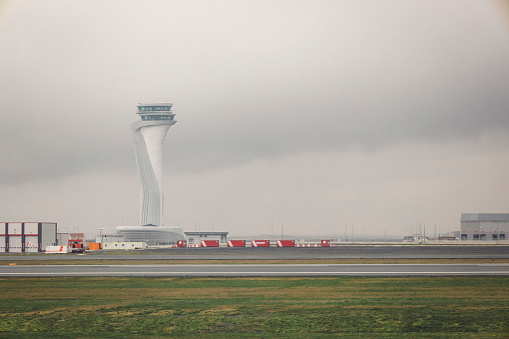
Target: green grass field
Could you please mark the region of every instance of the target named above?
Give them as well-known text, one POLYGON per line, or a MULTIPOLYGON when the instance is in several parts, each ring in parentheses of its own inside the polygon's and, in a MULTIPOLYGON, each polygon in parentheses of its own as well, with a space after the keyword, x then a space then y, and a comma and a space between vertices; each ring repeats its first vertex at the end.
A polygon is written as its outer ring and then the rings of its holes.
POLYGON ((137 337, 296 337, 300 338, 336 336, 397 338, 402 337, 420 338, 441 337, 509 337, 509 279, 505 277, 372 278, 368 277, 336 277, 332 278, 34 278, 0 278, 0 337, 137 337))

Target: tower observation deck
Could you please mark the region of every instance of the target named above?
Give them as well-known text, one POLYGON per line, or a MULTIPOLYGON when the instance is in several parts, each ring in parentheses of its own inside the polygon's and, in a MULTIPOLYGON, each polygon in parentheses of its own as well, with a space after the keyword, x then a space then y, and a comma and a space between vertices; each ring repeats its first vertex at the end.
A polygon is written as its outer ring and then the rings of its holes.
POLYGON ((132 128, 134 140, 136 158, 140 179, 141 186, 140 205, 140 226, 160 226, 163 219, 163 151, 165 138, 170 127, 176 123, 174 119, 175 115, 172 111, 172 103, 139 103, 137 113, 140 117, 140 120, 133 123, 132 128))

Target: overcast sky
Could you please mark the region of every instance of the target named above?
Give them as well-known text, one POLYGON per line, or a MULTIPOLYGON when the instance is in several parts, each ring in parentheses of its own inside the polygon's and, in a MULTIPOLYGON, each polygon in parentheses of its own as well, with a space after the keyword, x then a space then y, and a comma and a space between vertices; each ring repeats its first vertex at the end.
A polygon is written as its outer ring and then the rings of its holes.
POLYGON ((61 228, 96 234, 101 227, 112 232, 117 225, 139 224, 139 185, 131 132, 138 101, 171 100, 178 123, 171 128, 166 139, 164 171, 164 224, 182 226, 185 231, 204 230, 226 231, 237 234, 279 233, 283 224, 285 235, 336 233, 342 237, 346 227, 358 234, 407 234, 424 222, 429 233, 459 230, 461 212, 509 212, 509 7, 505 1, 275 1, 47 1, 0 1, 0 221, 56 221, 61 228))

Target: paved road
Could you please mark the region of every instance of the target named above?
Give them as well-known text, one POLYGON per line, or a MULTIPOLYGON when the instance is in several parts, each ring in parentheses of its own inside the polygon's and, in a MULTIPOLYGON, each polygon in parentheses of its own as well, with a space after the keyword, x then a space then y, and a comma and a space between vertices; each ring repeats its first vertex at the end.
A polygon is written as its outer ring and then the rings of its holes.
POLYGON ((108 251, 90 252, 84 255, 71 254, 67 255, 60 254, 44 255, 12 255, 0 254, 0 260, 49 260, 70 260, 189 260, 227 260, 231 259, 252 260, 289 260, 294 259, 298 260, 311 259, 459 259, 500 258, 509 259, 509 246, 500 246, 492 245, 488 246, 478 245, 472 246, 468 245, 454 246, 433 246, 421 245, 411 246, 407 245, 401 246, 366 245, 362 246, 348 245, 328 248, 253 248, 249 247, 243 248, 186 248, 152 249, 126 253, 126 255, 116 255, 108 254, 108 251))
POLYGON ((198 277, 208 276, 219 277, 291 276, 473 276, 486 275, 509 276, 509 264, 395 264, 329 265, 304 265, 300 264, 290 265, 264 265, 249 265, 28 265, 0 266, 0 277, 45 277, 68 276, 146 276, 169 277, 189 276, 198 277))

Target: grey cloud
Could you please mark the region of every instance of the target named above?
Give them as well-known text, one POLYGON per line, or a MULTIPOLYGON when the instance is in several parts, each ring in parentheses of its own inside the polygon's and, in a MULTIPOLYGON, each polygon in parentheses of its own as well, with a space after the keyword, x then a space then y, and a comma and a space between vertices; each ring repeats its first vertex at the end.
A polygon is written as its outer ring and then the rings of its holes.
POLYGON ((166 167, 173 172, 193 171, 198 172, 220 167, 236 166, 260 158, 275 158, 306 152, 333 152, 355 147, 374 149, 414 140, 443 140, 473 137, 488 129, 508 129, 509 50, 508 31, 490 3, 466 2, 406 4, 403 0, 391 4, 281 1, 277 2, 153 2, 141 5, 136 2, 68 2, 33 2, 14 3, 2 24, 0 60, 2 115, 9 125, 0 136, 0 153, 6 161, 2 167, 1 182, 15 182, 73 175, 90 171, 135 171, 130 125, 136 118, 134 109, 138 99, 173 97, 178 122, 168 133, 166 167))

